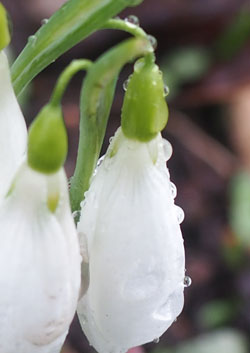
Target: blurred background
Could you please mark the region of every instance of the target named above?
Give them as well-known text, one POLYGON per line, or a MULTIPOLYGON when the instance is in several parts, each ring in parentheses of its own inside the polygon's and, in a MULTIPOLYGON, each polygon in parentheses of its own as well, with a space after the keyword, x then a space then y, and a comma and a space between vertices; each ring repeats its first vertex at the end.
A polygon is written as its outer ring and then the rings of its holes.
MULTIPOLYGON (((145 0, 139 7, 125 10, 119 17, 124 18, 131 14, 139 17, 142 28, 158 39, 157 59, 170 90, 167 100, 170 108, 170 119, 163 135, 171 142, 174 152, 169 164, 172 181, 177 185, 178 193, 176 202, 184 209, 186 217, 182 227, 186 248, 186 263, 187 273, 193 280, 192 286, 185 290, 185 307, 183 313, 161 339, 158 344, 152 343, 137 349, 138 352, 167 353, 210 353, 216 351, 223 353, 249 353, 250 334, 250 134, 250 0, 145 0)), ((83 58, 96 59, 100 54, 126 37, 124 33, 106 30, 96 33, 60 58, 37 77, 22 97, 21 101, 28 123, 32 120, 40 109, 48 100, 58 75, 72 58, 83 58)), ((9 11, 13 22, 13 39, 9 55, 14 59, 24 47, 28 37, 38 29, 43 19, 47 18, 66 1, 60 0, 1 0, 9 11)), ((64 100, 64 111, 69 134, 70 149, 66 167, 68 176, 72 176, 78 140, 79 96, 82 78, 80 73, 71 83, 64 100)), ((123 96, 122 84, 132 71, 132 66, 127 65, 121 74, 103 149, 105 151, 109 139, 120 124, 120 112, 123 96)), ((75 318, 62 353, 94 353, 85 338, 75 318)))

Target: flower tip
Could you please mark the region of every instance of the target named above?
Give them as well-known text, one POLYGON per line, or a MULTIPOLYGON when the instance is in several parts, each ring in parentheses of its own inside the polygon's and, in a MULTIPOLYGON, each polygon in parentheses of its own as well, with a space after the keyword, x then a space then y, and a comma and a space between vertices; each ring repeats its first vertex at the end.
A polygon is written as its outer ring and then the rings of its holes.
POLYGON ((5 8, 1 2, 0 3, 0 50, 5 49, 3 48, 7 47, 10 42, 11 38, 9 27, 9 23, 8 14, 5 8))
POLYGON ((48 104, 41 110, 29 129, 28 144, 28 163, 31 168, 42 173, 49 174, 57 172, 64 164, 67 154, 67 135, 65 125, 63 119, 61 108, 59 105, 55 106, 48 104))

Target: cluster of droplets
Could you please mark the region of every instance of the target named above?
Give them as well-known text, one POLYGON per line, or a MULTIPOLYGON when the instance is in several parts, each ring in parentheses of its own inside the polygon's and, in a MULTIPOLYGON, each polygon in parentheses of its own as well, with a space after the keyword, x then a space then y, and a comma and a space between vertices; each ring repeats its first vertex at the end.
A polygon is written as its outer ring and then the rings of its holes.
MULTIPOLYGON (((163 139, 163 151, 166 162, 171 158, 172 152, 172 147, 168 140, 163 139)), ((176 215, 177 213, 177 219, 179 224, 183 222, 184 218, 184 213, 181 207, 175 205, 176 215)), ((175 184, 172 182, 171 181, 169 185, 172 198, 175 199, 177 195, 177 190, 175 184)))
MULTIPOLYGON (((171 158, 173 150, 171 145, 170 142, 165 139, 163 139, 163 151, 166 162, 171 158)), ((174 205, 177 217, 178 222, 180 225, 183 221, 185 216, 184 213, 184 212, 180 206, 174 205)), ((170 182, 170 190, 172 198, 175 199, 177 195, 177 190, 175 184, 172 182, 170 182)), ((185 288, 189 287, 192 283, 192 279, 188 276, 185 276, 183 280, 183 284, 185 288)))

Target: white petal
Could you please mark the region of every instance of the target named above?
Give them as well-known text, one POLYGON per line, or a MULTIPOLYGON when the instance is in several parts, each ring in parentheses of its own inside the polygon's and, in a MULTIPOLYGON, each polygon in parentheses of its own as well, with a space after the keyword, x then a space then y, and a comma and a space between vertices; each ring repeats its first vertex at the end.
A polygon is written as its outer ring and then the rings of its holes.
POLYGON ((32 170, 24 164, 17 174, 11 193, 4 201, 0 207, 0 222, 1 226, 0 243, 0 286, 1 290, 0 301, 0 352, 9 353, 58 353, 62 345, 75 312, 79 294, 80 280, 80 257, 78 240, 67 198, 67 181, 63 171, 48 177, 32 170), (48 210, 47 203, 48 194, 56 183, 60 198, 58 210, 54 214, 48 210))
POLYGON ((98 352, 125 352, 130 348, 153 340, 161 336, 181 312, 183 306, 184 250, 182 237, 168 173, 166 166, 166 160, 164 152, 164 144, 160 135, 150 143, 141 143, 127 140, 120 130, 116 135, 104 160, 97 171, 82 207, 82 212, 78 228, 82 247, 86 242, 89 263, 82 266, 89 266, 89 287, 78 306, 78 314, 84 331, 90 342, 98 352))
POLYGON ((11 180, 16 171, 18 166, 22 160, 25 152, 27 140, 27 131, 24 119, 13 90, 11 82, 7 58, 3 51, 0 51, 0 166, 1 164, 0 173, 0 201, 7 192, 9 188, 11 180))

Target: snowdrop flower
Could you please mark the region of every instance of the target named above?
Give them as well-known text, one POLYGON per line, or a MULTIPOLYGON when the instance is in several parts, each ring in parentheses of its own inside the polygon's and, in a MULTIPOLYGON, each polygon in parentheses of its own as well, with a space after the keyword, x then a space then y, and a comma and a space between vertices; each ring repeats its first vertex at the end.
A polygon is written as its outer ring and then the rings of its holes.
POLYGON ((59 353, 75 311, 79 293, 80 279, 80 257, 77 236, 69 205, 66 176, 62 170, 50 175, 46 175, 35 171, 25 163, 18 170, 8 195, 0 206, 0 222, 1 226, 0 243, 0 286, 1 290, 0 299, 0 320, 1 328, 0 351, 6 353, 59 353))
POLYGON ((12 179, 19 165, 23 161, 27 142, 27 131, 24 119, 13 90, 11 82, 7 57, 3 51, 0 51, 0 166, 1 164, 0 173, 0 201, 4 197, 8 190, 12 179))
POLYGON ((1 143, 0 156, 1 169, 0 176, 1 185, 0 222, 1 227, 0 240, 0 352, 5 353, 59 353, 74 315, 79 297, 81 261, 78 238, 71 212, 68 194, 68 183, 62 167, 66 158, 67 148, 67 137, 60 106, 48 104, 38 115, 30 128, 28 142, 28 148, 25 158, 23 155, 26 149, 26 131, 23 119, 11 86, 6 56, 1 51, 0 56, 0 101, 1 105, 0 118, 0 139, 1 143))
POLYGON ((166 124, 167 110, 163 94, 162 78, 156 65, 139 62, 129 83, 124 102, 122 120, 122 128, 118 129, 102 162, 97 169, 89 190, 81 206, 81 215, 78 227, 83 259, 83 272, 88 273, 89 285, 83 294, 78 306, 78 314, 83 329, 90 343, 100 353, 115 352, 126 352, 129 348, 158 339, 173 322, 183 309, 183 296, 185 269, 183 241, 179 223, 183 220, 183 211, 174 204, 176 189, 170 181, 166 161, 171 157, 171 145, 163 139, 158 131, 166 124))

